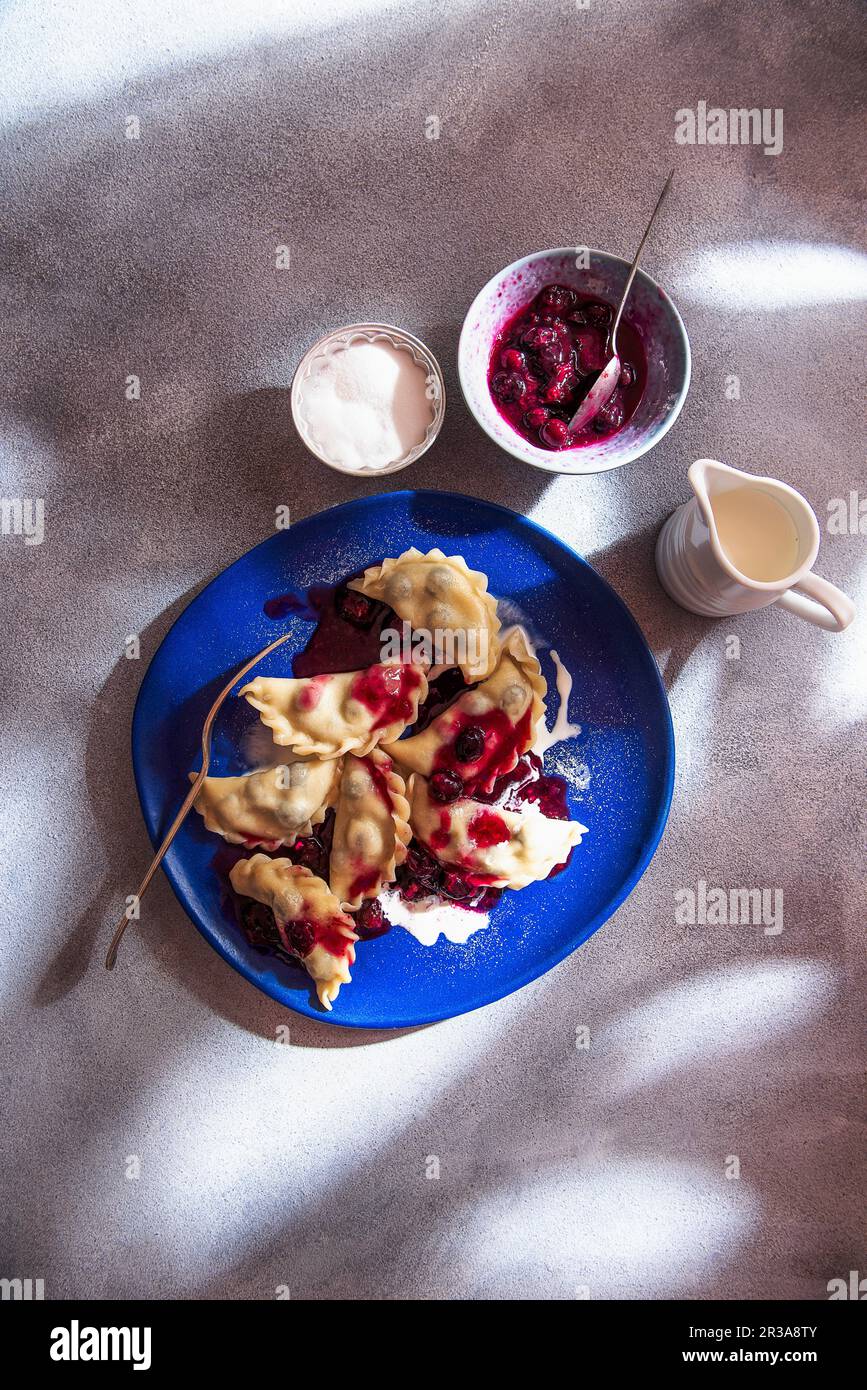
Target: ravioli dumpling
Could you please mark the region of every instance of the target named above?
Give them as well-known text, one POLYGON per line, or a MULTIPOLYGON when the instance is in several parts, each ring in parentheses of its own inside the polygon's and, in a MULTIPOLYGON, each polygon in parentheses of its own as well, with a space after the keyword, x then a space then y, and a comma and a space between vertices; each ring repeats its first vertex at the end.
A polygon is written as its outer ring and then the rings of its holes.
POLYGON ((416 631, 430 634, 430 641, 442 648, 447 642, 451 650, 446 656, 440 651, 430 659, 437 665, 459 666, 468 682, 484 679, 494 670, 498 659, 500 622, 496 612, 496 601, 487 591, 487 576, 482 572, 470 570, 462 556, 447 556, 437 548, 425 554, 413 546, 396 559, 388 558, 379 565, 368 568, 360 579, 350 581, 349 587, 387 604, 416 631))
POLYGON ((489 792, 497 778, 513 770, 522 754, 532 746, 539 721, 544 718, 547 685, 522 628, 512 628, 502 647, 496 671, 474 689, 466 691, 420 733, 382 746, 405 768, 429 776, 437 770, 457 773, 467 791, 489 792))
POLYGON ((411 824, 415 835, 443 862, 455 866, 485 885, 518 889, 548 877, 554 867, 566 861, 572 848, 579 843, 587 828, 575 822, 544 817, 535 803, 526 803, 520 811, 512 811, 464 797, 450 804, 441 804, 430 798, 427 780, 415 774, 410 780, 411 824))
MULTIPOLYGON (((230 843, 274 849, 299 837, 310 834, 313 826, 322 822, 336 795, 340 770, 340 760, 324 760, 312 758, 238 776, 209 776, 205 778, 194 803, 208 830, 219 834, 230 843)), ((190 772, 190 779, 195 780, 196 774, 190 772)))
POLYGON ((260 853, 236 863, 230 871, 230 880, 234 891, 243 897, 251 898, 271 909, 280 943, 285 952, 301 960, 314 982, 320 1002, 329 1012, 341 986, 351 981, 349 967, 355 962, 355 943, 359 938, 355 931, 352 918, 344 912, 324 881, 304 866, 295 865, 285 858, 276 858, 260 853))
POLYGON ((396 866, 404 861, 411 836, 405 782, 395 770, 391 759, 379 749, 374 749, 366 756, 346 755, 339 788, 330 861, 329 880, 331 889, 344 908, 356 910, 364 899, 375 899, 383 886, 394 879, 396 866))
POLYGON ((363 756, 382 740, 393 740, 416 719, 419 703, 426 698, 428 686, 426 674, 418 663, 380 663, 361 671, 296 678, 256 677, 239 691, 261 715, 263 723, 271 729, 275 744, 291 747, 298 752, 331 759, 351 750, 363 756))

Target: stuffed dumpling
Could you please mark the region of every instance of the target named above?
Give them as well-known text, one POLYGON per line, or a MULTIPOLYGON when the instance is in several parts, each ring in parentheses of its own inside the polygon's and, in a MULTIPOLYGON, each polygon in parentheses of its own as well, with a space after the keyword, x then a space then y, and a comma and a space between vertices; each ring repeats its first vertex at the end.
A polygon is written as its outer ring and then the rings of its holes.
POLYGON ((230 880, 235 893, 263 904, 271 910, 281 950, 301 960, 314 982, 321 1005, 330 1010, 341 986, 351 981, 349 967, 355 962, 355 944, 358 939, 352 918, 344 912, 324 881, 309 870, 284 858, 276 858, 260 853, 236 863, 230 871, 230 880))

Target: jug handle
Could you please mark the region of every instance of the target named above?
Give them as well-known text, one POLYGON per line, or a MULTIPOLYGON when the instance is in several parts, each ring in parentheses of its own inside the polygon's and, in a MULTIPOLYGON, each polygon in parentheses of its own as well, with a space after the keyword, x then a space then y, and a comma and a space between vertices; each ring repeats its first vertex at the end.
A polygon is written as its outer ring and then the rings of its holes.
POLYGON ((778 606, 823 629, 839 633, 849 626, 855 615, 854 603, 840 589, 815 574, 809 573, 802 580, 780 596, 778 606))

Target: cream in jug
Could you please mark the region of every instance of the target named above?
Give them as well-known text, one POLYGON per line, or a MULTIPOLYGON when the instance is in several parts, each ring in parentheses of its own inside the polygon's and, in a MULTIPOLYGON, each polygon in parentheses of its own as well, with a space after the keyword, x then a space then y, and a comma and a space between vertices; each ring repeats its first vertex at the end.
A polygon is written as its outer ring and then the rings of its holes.
POLYGON ((669 516, 657 541, 656 562, 661 584, 675 601, 692 612, 719 617, 775 604, 829 631, 842 631, 854 618, 854 606, 844 593, 811 571, 819 546, 819 522, 806 500, 791 487, 774 479, 756 477, 713 460, 697 460, 687 474, 696 496, 669 516))

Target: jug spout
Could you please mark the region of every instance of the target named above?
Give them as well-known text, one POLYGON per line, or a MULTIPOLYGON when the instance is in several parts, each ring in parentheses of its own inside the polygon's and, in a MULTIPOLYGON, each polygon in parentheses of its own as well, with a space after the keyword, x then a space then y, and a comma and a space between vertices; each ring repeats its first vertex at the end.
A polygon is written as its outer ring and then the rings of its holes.
POLYGON ((811 567, 818 551, 819 533, 817 520, 806 500, 787 484, 773 478, 754 475, 712 459, 699 459, 689 467, 688 478, 694 492, 693 515, 699 518, 717 562, 734 583, 764 585, 788 581, 787 588, 796 582, 795 574, 811 567))
POLYGON ((749 484, 754 484, 758 481, 754 475, 749 474, 713 459, 699 459, 692 464, 688 471, 688 478, 709 529, 714 530, 712 500, 724 486, 732 487, 732 478, 740 479, 749 484))

